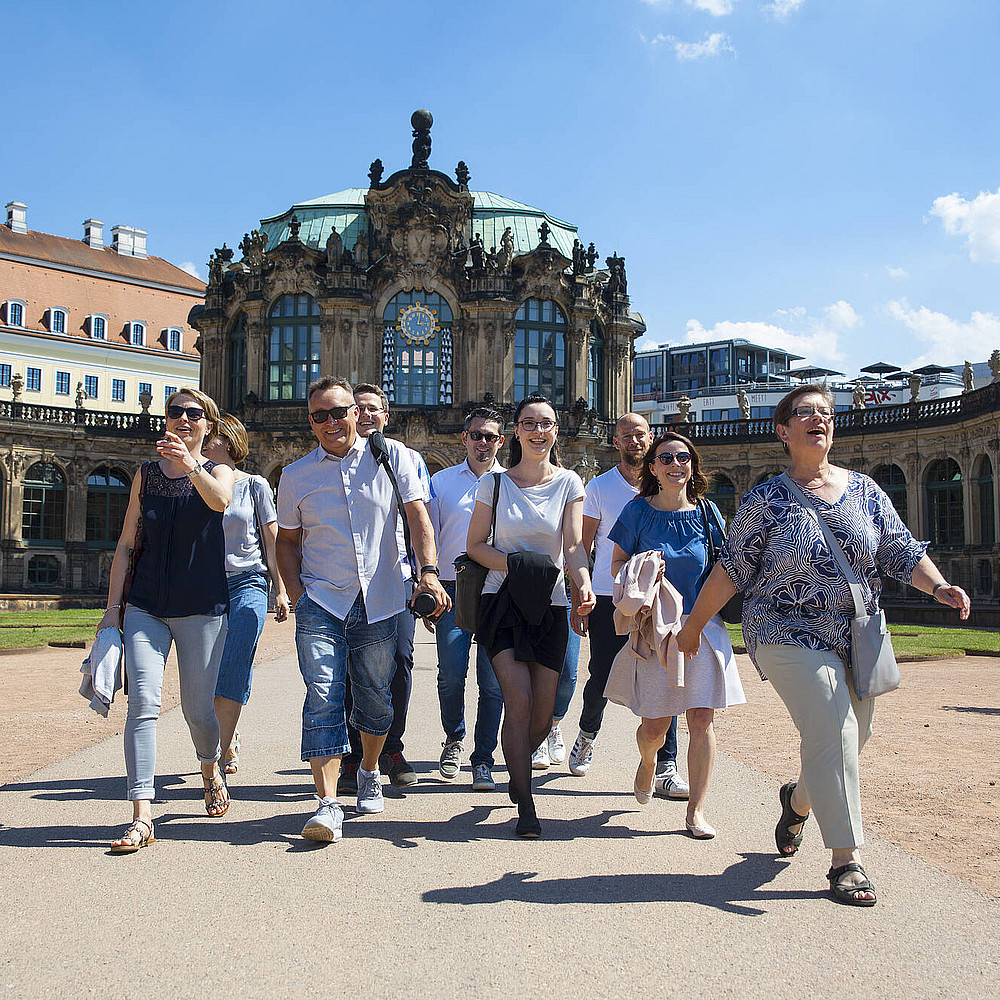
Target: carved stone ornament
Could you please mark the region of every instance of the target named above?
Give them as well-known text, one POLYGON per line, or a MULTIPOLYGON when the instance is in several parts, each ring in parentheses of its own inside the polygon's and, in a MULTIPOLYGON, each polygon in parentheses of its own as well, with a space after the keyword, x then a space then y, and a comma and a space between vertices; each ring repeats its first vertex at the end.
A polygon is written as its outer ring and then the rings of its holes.
POLYGON ((628 363, 631 351, 629 345, 617 345, 614 349, 614 358, 616 371, 619 376, 624 373, 626 364, 628 363))
POLYGON ((371 187, 376 187, 380 184, 384 170, 383 163, 379 157, 371 163, 368 175, 371 187))
POLYGON ((995 349, 990 356, 988 363, 994 382, 1000 382, 1000 349, 995 349))
POLYGON ((243 262, 252 268, 261 266, 269 237, 260 230, 255 229, 245 235, 239 246, 243 257, 243 262))
POLYGON ((11 378, 10 385, 12 392, 12 397, 16 402, 20 397, 24 387, 24 380, 23 375, 19 372, 15 372, 11 378))

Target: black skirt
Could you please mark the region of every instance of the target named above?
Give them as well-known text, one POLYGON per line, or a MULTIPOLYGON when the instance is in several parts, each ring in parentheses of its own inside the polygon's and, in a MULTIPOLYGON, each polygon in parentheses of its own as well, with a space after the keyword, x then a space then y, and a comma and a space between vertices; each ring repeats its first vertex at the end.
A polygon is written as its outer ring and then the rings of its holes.
POLYGON ((537 627, 527 623, 512 603, 505 600, 498 601, 498 594, 484 594, 481 599, 479 628, 476 634, 477 641, 482 641, 479 636, 491 635, 485 646, 487 654, 491 659, 498 653, 508 649, 512 650, 516 660, 523 662, 535 662, 560 673, 565 659, 569 633, 566 610, 564 606, 550 605, 549 612, 537 627), (502 606, 499 620, 494 624, 492 620, 499 602, 502 606), (484 629, 486 622, 491 627, 484 629))

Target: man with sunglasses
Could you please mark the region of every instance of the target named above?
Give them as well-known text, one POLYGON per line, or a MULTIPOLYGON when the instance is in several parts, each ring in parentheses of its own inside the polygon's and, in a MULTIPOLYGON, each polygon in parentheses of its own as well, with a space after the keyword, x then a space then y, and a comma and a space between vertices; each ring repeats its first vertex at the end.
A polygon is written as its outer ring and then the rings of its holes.
MULTIPOLYGON (((443 577, 442 583, 451 598, 455 593, 455 558, 465 552, 467 536, 479 482, 485 476, 505 470, 496 459, 504 440, 501 415, 490 407, 476 407, 466 417, 462 440, 467 456, 463 462, 438 472, 431 478, 432 492, 430 517, 438 544, 443 577)), ((438 694, 445 739, 439 765, 441 776, 453 779, 460 770, 463 740, 466 734, 465 713, 465 688, 472 635, 455 625, 453 611, 449 610, 439 620, 436 631, 438 658, 438 694)), ((472 789, 479 791, 495 790, 492 772, 503 704, 500 686, 485 651, 477 646, 477 679, 479 691, 473 750, 470 761, 473 772, 472 789)))
MULTIPOLYGON (((593 479, 586 485, 583 512, 583 546, 589 553, 596 542, 592 579, 597 603, 586 624, 571 618, 574 629, 582 634, 589 630, 591 654, 588 680, 584 688, 579 734, 570 753, 569 768, 573 775, 584 776, 592 766, 594 742, 601 727, 606 703, 604 691, 613 661, 628 639, 628 635, 617 635, 614 624, 613 584, 611 561, 614 545, 609 534, 626 504, 639 494, 644 458, 654 438, 647 422, 640 414, 626 413, 617 421, 612 443, 621 456, 617 466, 593 479)), ((659 797, 685 799, 689 793, 688 785, 676 772, 676 719, 673 719, 658 756, 654 791, 659 797)))
MULTIPOLYGON (((403 742, 412 683, 415 618, 407 608, 396 617, 395 670, 390 688, 393 712, 393 720, 383 748, 380 764, 395 787, 406 787, 418 782, 417 774, 403 754, 403 742)), ((354 398, 359 410, 357 433, 366 440, 373 431, 384 431, 389 419, 389 401, 382 387, 369 383, 357 383, 354 387, 354 398)), ((338 785, 338 795, 355 794, 358 788, 357 774, 362 755, 361 734, 348 722, 348 733, 352 751, 343 758, 338 785)), ((396 531, 400 565, 407 601, 412 595, 412 575, 401 522, 396 531)), ((422 497, 426 504, 430 503, 430 477, 423 459, 417 451, 407 448, 407 453, 414 465, 422 488, 422 497)), ((351 704, 350 682, 348 678, 348 712, 351 704)))
MULTIPOLYGON (((320 805, 301 831, 306 839, 335 842, 341 838, 343 810, 335 795, 342 756, 349 750, 345 704, 346 679, 349 671, 354 695, 350 719, 360 732, 363 754, 358 774, 358 812, 373 813, 384 809, 378 761, 392 720, 390 685, 395 670, 396 618, 405 608, 405 595, 396 540, 397 502, 387 473, 381 469, 357 428, 359 410, 348 381, 327 375, 311 385, 307 396, 310 425, 319 447, 283 470, 278 491, 277 565, 295 609, 297 654, 306 689, 303 711, 302 759, 309 761, 320 805)), ((433 595, 437 614, 451 606, 437 578, 434 538, 416 471, 403 444, 388 440, 389 461, 397 479, 415 553, 422 570, 414 592, 433 595)))

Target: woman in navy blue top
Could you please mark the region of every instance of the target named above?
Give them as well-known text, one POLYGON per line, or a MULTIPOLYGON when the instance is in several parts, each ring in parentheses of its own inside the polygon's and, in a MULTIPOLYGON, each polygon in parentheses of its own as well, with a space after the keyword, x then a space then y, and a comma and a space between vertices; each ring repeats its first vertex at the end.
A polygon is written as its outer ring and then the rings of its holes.
MULTIPOLYGON (((703 815, 715 756, 714 710, 746 702, 729 636, 720 619, 715 619, 700 653, 685 660, 682 686, 670 686, 669 675, 658 663, 645 665, 638 674, 629 707, 642 720, 636 734, 641 759, 634 781, 634 795, 642 806, 652 801, 657 753, 675 716, 685 714, 689 734, 688 761, 690 792, 685 823, 688 834, 697 839, 713 839, 717 833, 703 815)), ((608 536, 614 544, 610 570, 614 577, 632 556, 655 550, 664 556, 664 576, 683 598, 683 616, 690 611, 710 570, 707 531, 711 529, 716 548, 725 542, 713 519, 698 508, 708 487, 698 451, 687 437, 668 431, 654 440, 645 457, 639 496, 627 503, 608 536)), ((715 509, 720 524, 722 515, 715 509)))
POLYGON ((156 446, 160 461, 145 463, 135 476, 121 534, 111 567, 108 606, 98 628, 122 625, 128 700, 125 734, 127 796, 133 803, 133 822, 111 846, 114 853, 130 853, 154 842, 151 805, 154 794, 156 731, 165 663, 172 644, 176 643, 182 707, 201 765, 208 816, 222 816, 229 807, 229 795, 217 763, 220 757, 219 727, 214 710, 215 687, 227 630, 228 590, 225 571, 225 545, 222 516, 231 498, 233 475, 230 468, 203 459, 201 447, 220 419, 213 399, 197 390, 183 388, 166 400, 166 431, 156 446), (138 559, 132 559, 138 531, 140 543, 138 559), (126 595, 126 579, 131 568, 133 575, 126 595))

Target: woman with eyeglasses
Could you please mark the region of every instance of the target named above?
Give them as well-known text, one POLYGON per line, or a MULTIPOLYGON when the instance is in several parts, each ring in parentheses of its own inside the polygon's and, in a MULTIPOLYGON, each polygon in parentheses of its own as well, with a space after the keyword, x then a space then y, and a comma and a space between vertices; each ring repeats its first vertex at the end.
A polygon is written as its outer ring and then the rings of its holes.
POLYGON ((111 843, 113 853, 132 853, 154 842, 151 803, 155 795, 156 730, 165 664, 172 645, 176 643, 182 709, 201 765, 206 811, 210 817, 221 817, 229 807, 229 795, 218 764, 221 754, 219 725, 214 708, 215 689, 227 632, 228 591, 226 578, 223 515, 232 497, 233 470, 203 457, 202 447, 218 423, 219 413, 214 400, 196 389, 181 389, 166 400, 166 431, 156 444, 159 461, 148 462, 135 474, 123 526, 111 567, 107 610, 98 627, 122 627, 128 702, 124 737, 128 800, 132 801, 133 819, 121 837, 111 843))
MULTIPOLYGON (((656 661, 639 665, 630 707, 642 720, 635 735, 641 757, 632 789, 641 806, 650 803, 653 793, 658 752, 674 716, 685 714, 689 733, 688 764, 690 790, 685 821, 687 832, 696 839, 713 839, 717 833, 705 818, 704 810, 715 755, 714 710, 746 702, 729 636, 719 617, 708 622, 708 636, 699 653, 685 660, 682 686, 670 686, 670 675, 656 661)), ((613 578, 637 554, 653 551, 663 554, 664 575, 683 599, 683 615, 689 614, 710 571, 707 531, 712 530, 715 548, 725 541, 715 524, 723 521, 716 507, 714 519, 698 505, 708 488, 708 480, 702 471, 700 454, 687 437, 667 431, 653 441, 644 460, 639 495, 626 504, 608 536, 614 544, 611 565, 613 578)))
POLYGON ((274 586, 275 622, 287 621, 290 602, 277 569, 275 551, 277 516, 270 485, 263 477, 247 473, 237 468, 249 455, 249 442, 245 427, 234 415, 223 413, 219 417, 214 436, 202 449, 207 457, 233 470, 232 498, 223 518, 226 547, 226 572, 229 598, 228 631, 219 671, 214 703, 221 730, 222 762, 226 774, 237 773, 240 762, 240 737, 237 728, 242 709, 250 698, 255 652, 267 617, 269 582, 274 586))
POLYGON ((484 476, 479 486, 467 536, 467 554, 489 570, 483 592, 477 641, 487 652, 501 687, 504 706, 501 740, 508 773, 508 794, 518 809, 517 836, 534 839, 541 834, 531 790, 531 756, 551 732, 555 700, 568 640, 567 596, 564 580, 564 565, 579 593, 578 615, 587 616, 595 604, 589 572, 588 557, 582 546, 582 504, 585 490, 579 475, 560 466, 557 453, 558 419, 552 403, 539 393, 524 398, 515 411, 508 470, 501 475, 495 514, 495 531, 489 543, 494 510, 494 476, 484 476))
POLYGON ((779 791, 781 814, 774 834, 779 855, 791 857, 803 842, 803 825, 813 810, 826 847, 832 851, 828 879, 833 899, 847 905, 874 906, 877 894, 859 860, 863 842, 858 755, 872 731, 874 700, 859 701, 850 674, 851 621, 856 612, 847 577, 841 572, 817 521, 822 515, 862 584, 867 614, 878 614, 881 572, 908 583, 968 618, 971 602, 962 588, 947 583, 925 550, 904 525, 886 494, 867 476, 830 462, 834 433, 834 398, 826 385, 808 384, 796 388, 779 402, 773 417, 777 435, 790 459, 786 472, 749 490, 732 522, 722 554, 678 637, 678 646, 689 655, 698 650, 704 625, 737 590, 744 591, 743 636, 761 678, 769 678, 800 733, 799 779, 784 784, 779 791))

